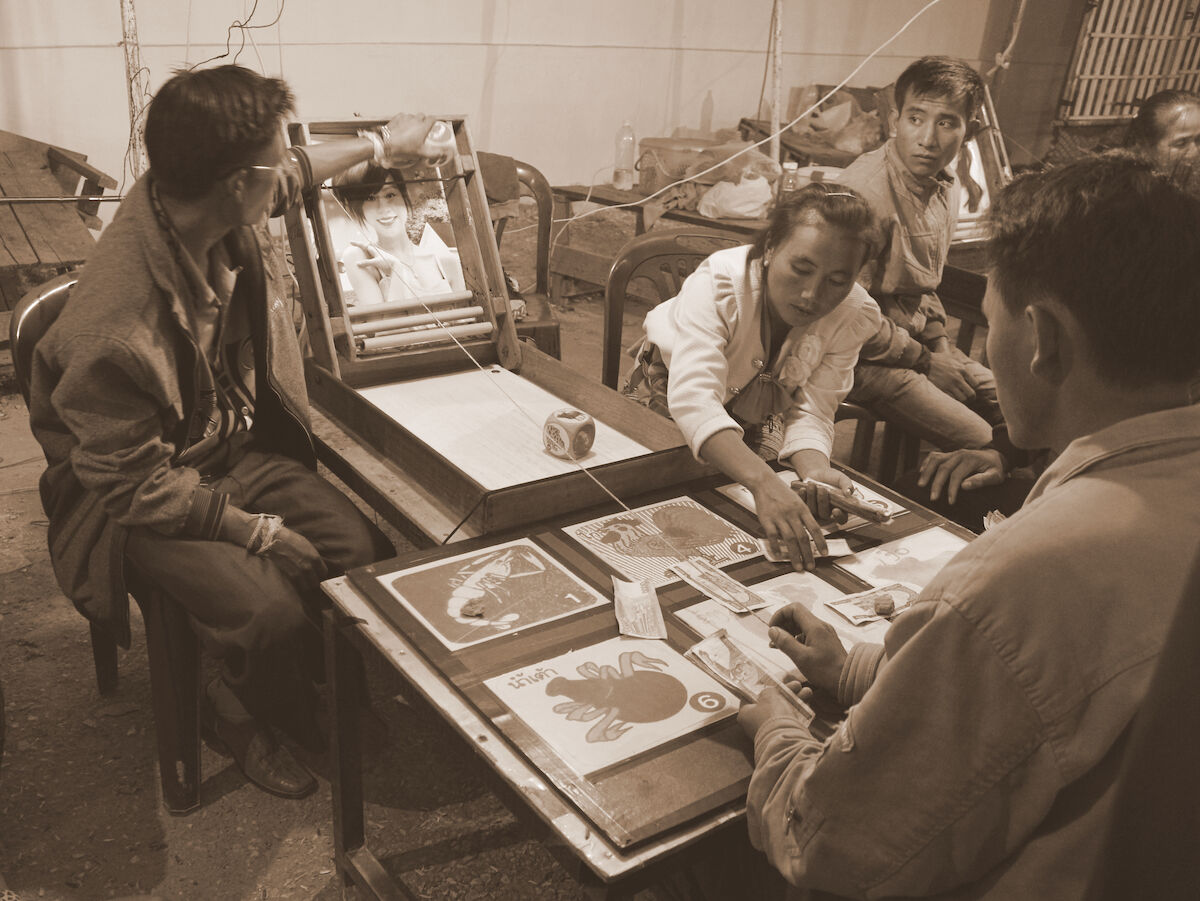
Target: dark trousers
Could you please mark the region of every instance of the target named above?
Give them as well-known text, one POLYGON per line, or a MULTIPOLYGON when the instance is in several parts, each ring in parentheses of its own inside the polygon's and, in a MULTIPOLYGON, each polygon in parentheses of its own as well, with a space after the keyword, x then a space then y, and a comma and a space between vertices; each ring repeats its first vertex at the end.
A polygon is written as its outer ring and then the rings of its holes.
MULTIPOLYGON (((315 580, 299 585, 268 557, 256 556, 229 542, 170 537, 148 528, 130 528, 125 553, 134 577, 161 587, 189 612, 195 632, 207 652, 221 662, 222 675, 253 716, 275 724, 310 745, 312 681, 320 672, 320 633, 317 625, 323 597, 315 580)), ((367 520, 345 495, 303 464, 281 455, 246 448, 232 453, 223 474, 206 479, 213 489, 228 495, 230 503, 248 512, 280 514, 286 526, 307 538, 326 561, 329 577, 392 555, 392 545, 376 526, 367 520)))

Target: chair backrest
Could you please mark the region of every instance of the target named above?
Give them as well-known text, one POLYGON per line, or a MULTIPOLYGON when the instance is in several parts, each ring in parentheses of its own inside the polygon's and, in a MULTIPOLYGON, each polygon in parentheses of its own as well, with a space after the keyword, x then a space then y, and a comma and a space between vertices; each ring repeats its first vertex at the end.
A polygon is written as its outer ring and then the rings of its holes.
POLYGON ((982 302, 987 286, 987 276, 948 265, 943 268, 942 280, 937 289, 938 296, 948 317, 959 319, 959 329, 955 343, 957 348, 970 357, 977 329, 987 327, 986 319, 982 311, 982 302))
POLYGON ((16 381, 27 406, 30 398, 30 381, 34 347, 59 314, 69 295, 71 289, 78 280, 78 273, 68 273, 59 276, 33 289, 23 296, 13 311, 10 323, 10 344, 16 381))
POLYGON ((554 201, 552 189, 548 181, 541 172, 529 164, 515 160, 518 179, 535 199, 537 211, 536 278, 536 294, 549 295, 550 267, 550 244, 554 201))
POLYGON ((647 233, 635 238, 622 247, 610 271, 605 290, 605 312, 603 336, 602 383, 611 388, 618 388, 624 307, 630 284, 636 280, 649 281, 655 302, 661 302, 675 296, 685 280, 707 256, 719 250, 745 243, 744 239, 707 232, 677 230, 647 233))

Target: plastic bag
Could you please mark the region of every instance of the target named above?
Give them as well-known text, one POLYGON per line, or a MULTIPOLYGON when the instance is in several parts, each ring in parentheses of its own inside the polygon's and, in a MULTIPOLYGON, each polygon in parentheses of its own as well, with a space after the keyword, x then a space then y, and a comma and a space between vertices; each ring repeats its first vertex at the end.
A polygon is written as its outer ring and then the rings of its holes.
POLYGON ((698 177, 697 183, 714 185, 720 182, 737 182, 746 176, 758 176, 772 183, 781 175, 781 165, 757 149, 748 149, 752 143, 747 141, 734 141, 707 148, 699 154, 696 160, 687 167, 685 175, 692 176, 716 166, 712 171, 698 177))
POLYGON ((703 215, 710 218, 761 218, 765 216, 772 200, 772 192, 770 182, 765 178, 754 175, 750 175, 737 182, 721 181, 712 186, 701 198, 697 209, 703 215))

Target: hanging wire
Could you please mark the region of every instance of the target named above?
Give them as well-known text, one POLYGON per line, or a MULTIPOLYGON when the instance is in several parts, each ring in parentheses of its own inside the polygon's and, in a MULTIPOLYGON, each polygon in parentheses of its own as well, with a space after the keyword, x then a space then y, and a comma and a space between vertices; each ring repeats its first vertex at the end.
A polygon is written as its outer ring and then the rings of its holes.
MULTIPOLYGON (((664 186, 648 196, 630 202, 601 207, 575 215, 561 221, 567 224, 583 218, 612 210, 639 206, 678 186, 697 179, 718 169, 733 160, 771 141, 811 114, 843 88, 876 56, 890 45, 927 11, 938 4, 942 0, 929 0, 894 33, 865 57, 847 76, 813 104, 781 128, 737 151, 720 161, 699 172, 688 175, 664 186)), ((552 238, 550 252, 552 259, 555 245, 565 228, 552 238)))

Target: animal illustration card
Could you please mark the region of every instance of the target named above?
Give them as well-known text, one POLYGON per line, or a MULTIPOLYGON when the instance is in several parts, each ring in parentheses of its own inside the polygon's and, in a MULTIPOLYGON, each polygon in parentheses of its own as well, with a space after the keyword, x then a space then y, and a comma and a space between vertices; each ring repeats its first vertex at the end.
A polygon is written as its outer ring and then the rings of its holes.
POLYGON ((967 544, 965 540, 942 528, 934 527, 850 556, 838 559, 837 564, 875 587, 881 587, 894 583, 900 583, 918 592, 967 544))
POLYGON ((485 686, 546 743, 573 770, 583 776, 621 762, 737 712, 739 700, 712 677, 660 640, 614 638, 485 680, 485 686))
POLYGON ((754 537, 689 498, 678 498, 566 527, 563 531, 626 577, 633 580, 646 579, 657 588, 678 580, 668 570, 680 561, 698 558, 719 567, 756 556, 760 553, 754 537))
POLYGON ((454 651, 610 602, 607 598, 583 583, 531 540, 519 539, 473 553, 444 559, 378 577, 379 583, 414 615, 449 649, 454 651))

